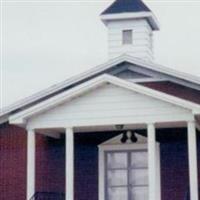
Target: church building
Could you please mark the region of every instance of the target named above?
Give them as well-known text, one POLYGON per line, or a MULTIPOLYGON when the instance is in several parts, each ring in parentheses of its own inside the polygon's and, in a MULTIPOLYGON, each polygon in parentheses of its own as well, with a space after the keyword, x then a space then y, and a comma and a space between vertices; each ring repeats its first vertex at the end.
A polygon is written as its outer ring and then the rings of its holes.
POLYGON ((37 93, 2 110, 0 114, 0 200, 199 200, 200 158, 200 78, 168 68, 156 63, 154 59, 153 39, 155 31, 159 31, 160 27, 157 19, 151 10, 140 0, 115 0, 109 7, 100 14, 102 26, 106 26, 108 37, 108 60, 104 63, 78 75, 37 93))

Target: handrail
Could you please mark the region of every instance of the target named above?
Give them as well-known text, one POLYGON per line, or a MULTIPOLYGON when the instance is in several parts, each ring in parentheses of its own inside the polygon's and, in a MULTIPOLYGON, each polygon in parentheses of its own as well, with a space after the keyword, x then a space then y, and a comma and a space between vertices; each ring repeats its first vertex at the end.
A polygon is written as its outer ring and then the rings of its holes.
POLYGON ((65 200, 65 195, 64 193, 54 192, 37 192, 29 199, 32 200, 65 200))

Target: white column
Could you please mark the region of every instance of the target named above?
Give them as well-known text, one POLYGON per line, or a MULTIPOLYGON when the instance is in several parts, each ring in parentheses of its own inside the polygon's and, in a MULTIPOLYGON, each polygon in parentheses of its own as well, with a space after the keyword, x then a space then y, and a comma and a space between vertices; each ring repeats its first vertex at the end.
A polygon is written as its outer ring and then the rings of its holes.
POLYGON ((157 144, 157 141, 156 144, 156 177, 157 175, 156 179, 157 177, 156 182, 157 180, 156 185, 156 192, 157 196, 156 200, 161 200, 161 168, 160 153, 160 144, 157 144))
POLYGON ((35 191, 35 144, 35 134, 34 130, 27 130, 27 200, 31 200, 29 199, 34 195, 35 191))
POLYGON ((196 133, 195 122, 193 121, 190 122, 189 121, 187 125, 188 129, 188 144, 189 162, 189 171, 190 189, 190 199, 193 200, 198 200, 198 177, 197 160, 197 148, 196 133))
POLYGON ((65 186, 65 190, 66 200, 74 200, 74 136, 73 129, 71 128, 66 128, 66 138, 65 142, 66 146, 65 145, 66 150, 65 155, 65 181, 66 179, 65 186))
POLYGON ((156 136, 155 125, 153 124, 148 124, 148 129, 147 127, 148 135, 148 158, 149 178, 149 200, 156 200, 157 195, 156 192, 156 185, 157 175, 156 170, 157 172, 156 161, 156 136))

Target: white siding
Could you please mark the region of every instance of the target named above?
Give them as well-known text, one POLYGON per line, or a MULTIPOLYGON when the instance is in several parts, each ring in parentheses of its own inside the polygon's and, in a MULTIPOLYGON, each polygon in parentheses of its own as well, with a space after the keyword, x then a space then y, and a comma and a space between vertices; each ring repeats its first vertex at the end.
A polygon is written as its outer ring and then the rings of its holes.
POLYGON ((153 59, 152 38, 152 30, 148 23, 145 19, 135 19, 131 20, 111 21, 107 24, 108 32, 108 47, 109 57, 111 58, 116 57, 122 54, 126 53, 136 57, 148 60, 152 60, 153 59), (133 32, 133 40, 132 45, 123 45, 122 42, 122 31, 124 30, 132 30, 133 32))
POLYGON ((96 89, 88 93, 56 107, 29 120, 28 126, 36 128, 39 127, 55 127, 99 125, 106 125, 118 123, 144 123, 148 121, 158 121, 158 122, 175 120, 180 121, 185 120, 191 117, 191 113, 187 110, 159 100, 134 92, 114 86, 109 84, 96 89))

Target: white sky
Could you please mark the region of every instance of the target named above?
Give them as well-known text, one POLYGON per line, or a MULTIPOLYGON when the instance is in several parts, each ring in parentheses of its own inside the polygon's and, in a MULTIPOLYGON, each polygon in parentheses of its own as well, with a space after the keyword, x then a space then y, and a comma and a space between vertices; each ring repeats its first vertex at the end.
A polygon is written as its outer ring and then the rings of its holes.
MULTIPOLYGON (((107 58, 107 34, 106 29, 99 19, 99 14, 114 0, 101 1, 103 0, 77 1, 58 1, 54 2, 42 1, 36 1, 32 2, 28 0, 20 2, 16 0, 8 0, 3 2, 2 22, 3 54, 1 58, 3 63, 1 67, 2 71, 1 90, 1 105, 5 106, 65 79, 104 62, 107 58)), ((161 26, 161 31, 155 33, 155 54, 156 62, 175 69, 200 76, 200 1, 186 1, 176 0, 172 1, 158 0, 143 0, 152 10, 160 22, 161 26)))

